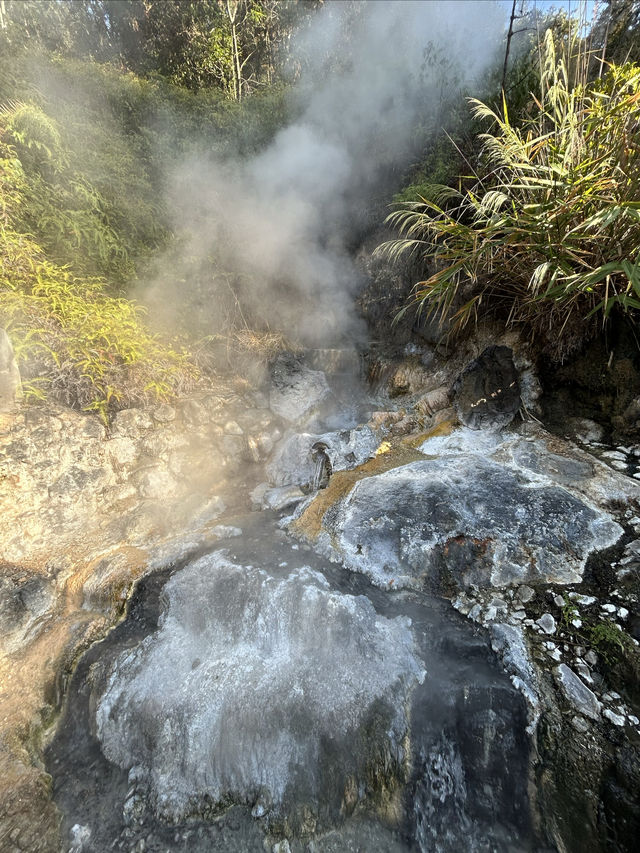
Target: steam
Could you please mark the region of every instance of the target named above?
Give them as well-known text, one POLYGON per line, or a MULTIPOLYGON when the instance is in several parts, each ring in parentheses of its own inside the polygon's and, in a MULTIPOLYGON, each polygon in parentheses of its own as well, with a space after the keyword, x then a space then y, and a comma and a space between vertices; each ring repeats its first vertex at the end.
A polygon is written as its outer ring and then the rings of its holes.
POLYGON ((236 311, 241 321, 284 331, 288 336, 307 345, 335 345, 360 334, 352 300, 361 282, 349 250, 384 213, 380 205, 412 157, 418 156, 427 131, 444 123, 447 105, 473 87, 494 56, 504 32, 504 13, 495 2, 382 2, 328 2, 297 40, 293 55, 302 71, 292 106, 297 118, 277 134, 267 149, 245 161, 191 159, 180 164, 171 180, 170 199, 177 231, 189 235, 183 246, 183 268, 175 269, 175 258, 162 262, 144 297, 174 313, 181 299, 212 334, 222 330, 236 311), (212 258, 223 272, 195 295, 188 280, 212 258))

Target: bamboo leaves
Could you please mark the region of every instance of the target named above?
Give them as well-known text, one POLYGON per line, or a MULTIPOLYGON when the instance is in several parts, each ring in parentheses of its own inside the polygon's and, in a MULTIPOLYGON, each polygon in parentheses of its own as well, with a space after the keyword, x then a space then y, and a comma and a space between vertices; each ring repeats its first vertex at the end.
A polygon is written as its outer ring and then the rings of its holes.
POLYGON ((504 103, 501 115, 476 99, 470 102, 474 115, 493 123, 492 133, 483 134, 485 175, 475 175, 475 184, 462 193, 435 187, 420 203, 405 204, 390 214, 387 220, 401 235, 378 249, 394 261, 405 251, 420 252, 436 270, 415 286, 414 300, 425 310, 453 322, 454 330, 462 328, 480 309, 507 304, 510 322, 527 324, 535 331, 543 328, 557 355, 563 352, 562 334, 570 321, 584 323, 599 314, 606 320, 614 309, 633 311, 640 309, 640 144, 636 133, 640 122, 640 68, 633 65, 615 66, 590 88, 580 85, 570 88, 566 64, 548 35, 546 40, 541 99, 536 102, 537 114, 514 126, 504 103))

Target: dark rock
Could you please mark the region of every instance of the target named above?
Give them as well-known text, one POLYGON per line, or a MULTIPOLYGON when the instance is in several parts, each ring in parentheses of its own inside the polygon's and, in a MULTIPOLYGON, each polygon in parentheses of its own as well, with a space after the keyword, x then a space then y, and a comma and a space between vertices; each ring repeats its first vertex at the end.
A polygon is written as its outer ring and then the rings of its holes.
POLYGON ((269 404, 271 411, 280 416, 286 421, 297 422, 310 415, 330 393, 324 373, 312 370, 301 364, 299 360, 290 355, 281 355, 274 363, 272 367, 272 386, 269 397, 269 404))
POLYGON ((499 429, 509 424, 520 408, 520 394, 518 374, 513 361, 513 354, 510 348, 502 346, 491 346, 484 350, 478 358, 469 364, 455 380, 452 390, 454 397, 454 406, 461 422, 472 429, 499 429))

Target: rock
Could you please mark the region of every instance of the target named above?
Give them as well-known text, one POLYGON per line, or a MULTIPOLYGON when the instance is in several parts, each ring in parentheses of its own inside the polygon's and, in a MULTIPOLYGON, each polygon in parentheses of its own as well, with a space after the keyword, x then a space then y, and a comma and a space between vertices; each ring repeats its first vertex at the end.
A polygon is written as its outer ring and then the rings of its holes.
MULTIPOLYGON (((546 581, 561 583, 579 582, 589 553, 614 544, 623 531, 606 511, 596 509, 568 491, 480 455, 462 454, 414 462, 358 481, 324 513, 321 530, 315 541, 322 552, 341 560, 348 569, 364 573, 380 586, 436 583, 443 574, 461 590, 473 583, 483 587, 546 581)), ((304 532, 304 514, 296 526, 304 532)))
POLYGON ((586 663, 593 667, 597 664, 598 660, 598 655, 592 650, 588 650, 584 656, 586 663))
POLYGON ((20 373, 14 355, 12 344, 6 331, 0 327, 0 413, 12 412, 15 408, 21 392, 21 384, 20 373))
POLYGON ((461 423, 472 429, 501 429, 512 421, 520 407, 520 392, 517 372, 513 362, 513 352, 506 346, 491 346, 484 350, 479 357, 468 365, 457 378, 453 385, 454 406, 461 423))
POLYGON ((269 401, 269 407, 273 412, 291 423, 298 423, 311 414, 331 393, 324 373, 320 371, 314 371, 293 360, 279 359, 273 369, 273 386, 270 392, 269 401))
POLYGON ((267 474, 271 482, 278 486, 293 484, 307 488, 313 487, 317 468, 316 449, 321 446, 330 466, 330 472, 351 469, 365 462, 375 454, 379 441, 374 432, 368 425, 358 428, 321 434, 297 433, 284 438, 278 446, 272 459, 267 468, 267 474))
POLYGON ((127 435, 136 437, 142 432, 152 429, 154 425, 153 420, 149 412, 144 410, 131 408, 117 412, 113 417, 111 423, 111 431, 113 435, 127 435))
POLYGON ((492 648, 499 656, 506 671, 510 676, 513 684, 522 694, 526 702, 528 710, 528 722, 527 731, 530 735, 535 729, 541 712, 539 695, 535 671, 529 657, 522 627, 499 623, 495 623, 490 626, 492 648))
POLYGON ((544 613, 536 622, 541 631, 546 634, 551 635, 555 633, 556 629, 556 624, 555 620, 552 615, 548 613, 544 613))
POLYGON ((409 728, 405 710, 413 687, 425 677, 407 618, 384 619, 364 596, 355 597, 334 592, 321 574, 300 568, 279 579, 260 569, 233 563, 219 551, 196 560, 170 578, 163 591, 165 607, 156 632, 112 661, 104 660, 105 672, 94 671, 97 734, 107 759, 127 769, 137 765, 148 771, 151 801, 159 814, 174 821, 217 803, 241 802, 254 806, 258 790, 276 813, 284 809, 290 814, 307 805, 316 810, 334 808, 333 819, 339 820, 340 796, 333 798, 334 806, 318 801, 319 792, 344 790, 348 782, 366 788, 377 778, 392 785, 406 758, 402 744, 409 728))
POLYGON ((589 606, 597 602, 596 597, 583 595, 573 591, 569 593, 569 598, 581 605, 585 606, 589 606))
POLYGON ((518 596, 521 601, 526 604, 535 596, 535 590, 529 586, 525 585, 518 586, 518 596))
POLYGON ((265 494, 269 489, 270 487, 268 482, 262 482, 255 487, 250 493, 251 504, 254 509, 261 509, 263 500, 265 494))
POLYGON ((602 713, 603 717, 607 719, 614 725, 620 727, 624 726, 626 721, 624 716, 615 713, 609 709, 604 709, 602 713))
POLYGON ((135 477, 138 487, 141 496, 148 499, 161 499, 173 494, 176 486, 176 482, 169 472, 169 471, 160 466, 153 466, 143 471, 135 477))
POLYGON ((168 423, 174 421, 176 417, 176 411, 173 407, 166 403, 161 403, 152 410, 153 418, 160 423, 168 423))
POLYGON ((227 435, 240 436, 244 435, 244 431, 237 422, 233 420, 228 420, 225 424, 223 428, 225 434, 227 435))
POLYGON ((600 425, 593 421, 586 418, 570 418, 568 422, 570 430, 570 434, 579 441, 585 444, 591 444, 600 442, 604 434, 604 430, 600 425))
POLYGON ((90 842, 91 836, 91 830, 89 826, 76 824, 70 829, 70 835, 71 845, 69 853, 81 853, 90 842))
POLYGON ((580 714, 596 721, 600 715, 601 704, 595 695, 566 664, 560 664, 558 667, 554 668, 553 672, 557 682, 567 699, 576 709, 580 714))
POLYGON ((388 393, 391 398, 407 394, 412 395, 429 388, 429 386, 433 387, 434 376, 433 371, 421 364, 410 358, 395 367, 388 380, 387 385, 387 389, 388 393))
POLYGON ((420 414, 427 416, 431 416, 440 411, 446 409, 450 406, 451 398, 451 392, 445 385, 428 392, 417 400, 416 407, 420 414))
POLYGON ((291 849, 288 841, 289 840, 285 839, 273 845, 272 849, 272 853, 291 853, 291 849))
POLYGON ((578 674, 583 681, 590 685, 594 684, 590 669, 584 661, 578 658, 577 658, 574 664, 574 666, 578 674))
POLYGON ((242 536, 243 531, 240 527, 229 525, 217 525, 210 529, 211 536, 221 539, 226 538, 234 538, 242 536))
POLYGON ((585 721, 583 717, 575 716, 571 720, 572 725, 578 732, 582 734, 586 733, 589 729, 589 724, 585 721))
POLYGON ((282 487, 267 489, 262 496, 262 508, 278 511, 294 505, 305 499, 305 495, 298 486, 286 486, 282 487))

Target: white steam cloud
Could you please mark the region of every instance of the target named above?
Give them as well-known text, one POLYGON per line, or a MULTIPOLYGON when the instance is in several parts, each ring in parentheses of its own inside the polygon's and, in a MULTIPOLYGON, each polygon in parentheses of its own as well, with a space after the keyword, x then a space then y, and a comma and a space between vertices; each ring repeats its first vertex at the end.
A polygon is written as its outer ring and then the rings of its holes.
POLYGON ((248 161, 205 163, 198 160, 183 163, 172 180, 171 204, 178 230, 191 235, 185 251, 190 267, 158 275, 145 296, 176 310, 175 291, 166 289, 170 279, 182 281, 189 292, 189 271, 201 259, 214 257, 230 275, 218 277, 201 300, 199 315, 214 333, 225 327, 230 296, 253 323, 262 322, 308 345, 332 345, 358 334, 352 299, 360 281, 349 250, 367 224, 367 205, 405 167, 427 129, 442 123, 447 103, 475 89, 475 84, 495 56, 504 32, 504 13, 493 0, 439 2, 370 0, 366 2, 327 2, 306 32, 298 36, 295 51, 303 70, 295 94, 296 121, 278 132, 268 148, 248 161))

